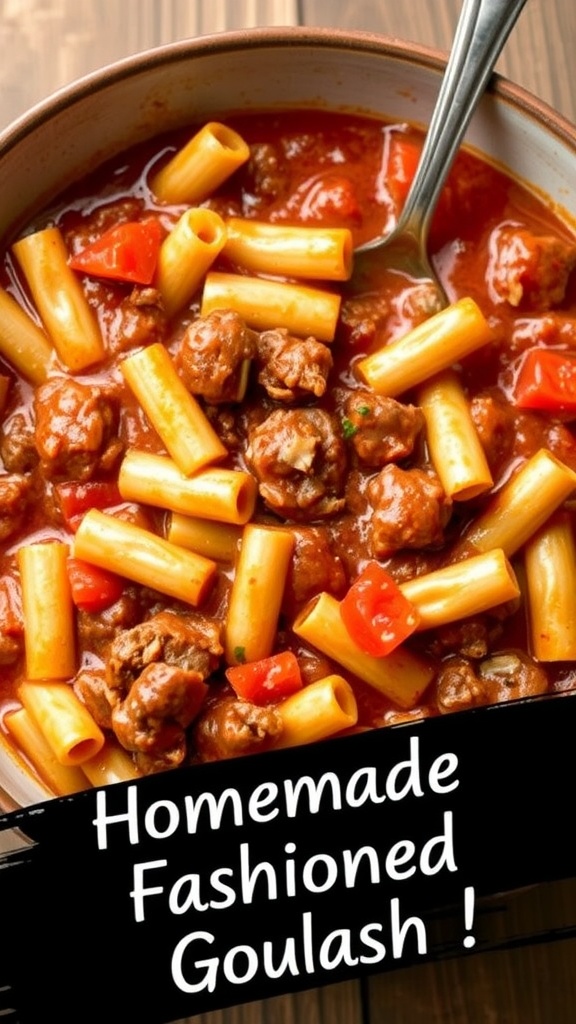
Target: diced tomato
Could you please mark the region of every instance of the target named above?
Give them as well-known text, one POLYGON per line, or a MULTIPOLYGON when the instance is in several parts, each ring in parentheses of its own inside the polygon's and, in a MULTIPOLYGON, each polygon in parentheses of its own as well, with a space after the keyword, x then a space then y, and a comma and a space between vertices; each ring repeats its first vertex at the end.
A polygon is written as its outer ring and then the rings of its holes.
POLYGON ((69 263, 72 269, 95 276, 146 285, 152 282, 156 269, 159 251, 164 232, 158 220, 151 218, 144 221, 130 221, 112 227, 95 241, 70 259, 69 263))
POLYGON ((83 516, 89 509, 94 508, 101 510, 115 506, 121 503, 123 499, 115 482, 101 481, 90 481, 85 483, 73 481, 57 484, 55 490, 58 501, 67 526, 71 530, 75 532, 83 516))
POLYGON ((525 353, 513 390, 515 403, 521 408, 537 409, 571 413, 576 413, 576 357, 556 350, 533 348, 525 353))
POLYGON ((396 205, 398 211, 403 207, 413 179, 415 174, 420 155, 420 145, 414 140, 406 137, 396 132, 392 134, 386 177, 386 182, 391 195, 396 205))
POLYGON ((404 595, 392 577, 377 562, 370 562, 350 587, 340 604, 341 617, 350 636, 364 652, 377 657, 386 656, 415 631, 419 618, 417 611, 404 595))
POLYGON ((70 557, 67 562, 67 568, 73 603, 82 610, 93 613, 101 611, 113 604, 121 597, 125 584, 122 578, 113 573, 77 558, 70 557))
POLYGON ((227 668, 225 675, 238 696, 257 705, 265 705, 278 702, 301 689, 303 684, 298 660, 292 651, 284 651, 264 659, 227 668))

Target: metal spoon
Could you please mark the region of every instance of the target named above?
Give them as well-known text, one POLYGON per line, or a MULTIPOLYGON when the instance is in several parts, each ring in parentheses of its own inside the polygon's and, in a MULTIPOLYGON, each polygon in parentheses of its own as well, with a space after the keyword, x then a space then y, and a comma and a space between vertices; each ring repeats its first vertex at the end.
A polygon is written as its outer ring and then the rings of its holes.
POLYGON ((464 0, 448 62, 416 172, 402 212, 394 229, 386 237, 378 237, 358 247, 355 253, 378 252, 378 267, 388 267, 410 278, 421 296, 419 300, 412 297, 410 304, 429 314, 446 305, 448 300, 428 258, 427 241, 431 219, 443 185, 476 106, 487 84, 499 55, 527 0, 464 0))

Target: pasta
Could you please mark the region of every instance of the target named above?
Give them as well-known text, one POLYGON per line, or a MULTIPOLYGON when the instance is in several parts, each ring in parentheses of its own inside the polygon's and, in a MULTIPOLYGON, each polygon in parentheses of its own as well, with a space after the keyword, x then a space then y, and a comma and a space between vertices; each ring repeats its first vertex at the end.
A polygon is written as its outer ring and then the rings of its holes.
POLYGON ((253 272, 291 277, 338 281, 345 281, 350 277, 352 270, 352 235, 348 228, 322 228, 272 224, 246 219, 231 217, 226 221, 227 235, 224 251, 225 255, 234 263, 253 272))
POLYGON ((244 529, 230 597, 224 635, 225 656, 228 664, 237 664, 246 661, 254 661, 269 656, 273 647, 289 562, 294 546, 293 532, 285 529, 249 524, 244 529))
POLYGON ((86 789, 86 776, 80 767, 61 763, 33 718, 25 708, 21 707, 5 716, 4 722, 9 733, 51 791, 57 795, 69 795, 86 789))
POLYGON ((555 661, 573 661, 576 657, 576 604, 574 597, 576 590, 576 548, 570 516, 564 511, 554 514, 527 542, 524 553, 531 647, 535 657, 544 662, 555 661))
POLYGON ((205 274, 225 245, 227 234, 226 227, 221 217, 212 210, 201 208, 193 208, 185 211, 161 245, 156 275, 156 284, 161 293, 166 311, 171 316, 180 310, 192 297, 202 281, 205 274))
POLYGON ((53 357, 53 347, 45 334, 18 304, 8 292, 0 287, 0 354, 5 358, 28 380, 35 385, 41 383, 46 379, 53 357))
POLYGON ((30 680, 43 679, 57 680, 71 678, 76 670, 76 647, 72 600, 66 565, 69 554, 68 546, 58 540, 27 545, 20 548, 17 556, 21 579, 25 645, 26 675, 30 680))
POLYGON ((324 342, 331 342, 334 337, 340 305, 340 297, 335 293, 308 286, 235 274, 212 271, 206 276, 202 297, 201 312, 204 316, 217 309, 234 309, 252 327, 259 330, 281 326, 296 335, 306 336, 311 335, 324 342))
POLYGON ((159 342, 145 348, 123 360, 121 367, 124 376, 174 460, 184 474, 191 474, 209 463, 222 460, 227 453, 195 398, 185 388, 173 365, 168 352, 159 342))
POLYGON ((419 617, 418 630, 430 629, 473 616, 519 597, 520 591, 516 578, 510 564, 501 550, 494 549, 420 576, 400 584, 400 589, 417 610, 419 617))
POLYGON ((492 329, 475 301, 469 298, 463 298, 445 308, 420 324, 396 341, 367 356, 358 363, 358 373, 377 393, 394 397, 421 383, 433 375, 445 369, 489 342, 493 337, 492 329))
POLYGON ((150 189, 161 200, 168 203, 180 203, 197 204, 209 195, 250 157, 249 148, 239 134, 226 125, 218 122, 208 122, 192 138, 151 180, 150 189))
POLYGON ((540 449, 527 461, 497 494, 483 513, 474 520, 456 549, 456 553, 464 550, 481 552, 500 547, 510 558, 570 495, 576 489, 576 473, 546 449, 540 449))
POLYGON ((421 385, 417 392, 416 399, 426 418, 427 438, 431 460, 440 479, 445 493, 453 500, 467 501, 490 489, 493 484, 493 478, 470 413, 469 406, 457 374, 452 370, 445 370, 421 385))
POLYGON ((50 227, 24 237, 13 245, 13 250, 22 268, 35 303, 46 330, 62 362, 73 372, 78 372, 100 361, 104 355, 104 345, 98 324, 86 299, 78 279, 68 265, 68 253, 58 227, 50 227))
MULTIPOLYGON (((82 762, 81 769, 85 778, 95 787, 133 780, 139 777, 139 773, 128 753, 117 745, 107 741, 97 754, 82 762)), ((85 782, 82 788, 86 788, 85 782)))
POLYGON ((241 526, 219 522, 212 522, 202 518, 185 515, 175 512, 169 518, 166 535, 169 541, 190 549, 210 559, 222 562, 234 562, 242 534, 241 526))
POLYGON ((85 706, 76 696, 72 687, 68 683, 52 682, 25 682, 20 685, 18 695, 24 707, 38 727, 59 763, 65 766, 79 765, 98 754, 104 744, 104 735, 85 706))
POLYGON ((192 605, 197 605, 204 599, 211 585, 216 567, 214 562, 170 543, 157 535, 141 527, 92 508, 83 518, 75 537, 74 552, 77 557, 192 605))
POLYGON ((357 703, 352 686, 340 675, 331 675, 310 684, 278 704, 277 709, 282 721, 282 734, 275 747, 290 747, 319 741, 356 725, 358 717, 357 703))
POLYGON ((185 514, 232 524, 244 524, 251 518, 256 503, 257 487, 253 477, 244 471, 214 467, 200 471, 189 477, 184 475, 173 461, 163 456, 131 449, 123 460, 119 474, 119 491, 125 499, 142 502, 185 514))
POLYGON ((403 709, 413 707, 419 700, 431 681, 434 673, 432 665, 422 658, 405 648, 398 648, 385 658, 378 658, 367 654, 354 642, 345 629, 341 619, 338 601, 328 593, 323 592, 303 609, 293 625, 295 633, 369 685, 387 696, 403 709))

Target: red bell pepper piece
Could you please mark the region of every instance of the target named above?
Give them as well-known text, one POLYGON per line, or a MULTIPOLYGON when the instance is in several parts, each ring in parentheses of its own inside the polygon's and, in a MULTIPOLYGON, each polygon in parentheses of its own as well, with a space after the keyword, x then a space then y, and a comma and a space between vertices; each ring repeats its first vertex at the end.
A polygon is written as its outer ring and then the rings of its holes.
POLYGON ((528 350, 524 355, 513 390, 515 403, 518 407, 571 413, 576 412, 576 358, 570 354, 550 349, 533 348, 528 350))
POLYGON ((72 269, 95 276, 146 285, 151 283, 155 274, 159 250, 164 232, 158 220, 150 218, 144 221, 136 221, 126 222, 112 227, 96 240, 70 259, 69 263, 72 269))
POLYGON ((67 568, 73 602, 77 607, 86 612, 95 613, 103 610, 116 602, 122 595, 125 584, 122 578, 113 573, 74 557, 70 557, 67 562, 67 568))
POLYGON ((386 174, 386 184, 398 210, 402 209, 415 174, 420 155, 420 147, 415 140, 405 137, 401 134, 396 132, 392 135, 386 174))
POLYGON ((69 529, 75 532, 84 514, 91 508, 102 510, 119 505, 123 500, 116 482, 108 481, 93 481, 85 482, 69 481, 57 484, 55 488, 56 494, 65 522, 69 529))
POLYGON ((410 601, 405 597, 392 577, 377 562, 370 562, 354 582, 340 603, 340 611, 343 622, 350 636, 364 652, 377 657, 382 657, 388 654, 414 632, 418 624, 419 618, 417 611, 410 601))
POLYGON ((292 651, 284 651, 266 658, 228 668, 225 675, 238 696, 254 704, 261 705, 276 703, 301 689, 303 684, 298 660, 292 651))

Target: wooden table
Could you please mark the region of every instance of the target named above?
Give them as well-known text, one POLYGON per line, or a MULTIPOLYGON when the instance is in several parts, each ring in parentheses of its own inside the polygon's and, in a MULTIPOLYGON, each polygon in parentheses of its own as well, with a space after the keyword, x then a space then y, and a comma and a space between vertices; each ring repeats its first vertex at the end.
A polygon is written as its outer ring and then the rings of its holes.
MULTIPOLYGON (((176 0, 23 0, 2 0, 0 7, 0 123, 5 124, 57 88, 84 73, 127 54, 173 40, 246 26, 301 24, 375 31, 446 50, 450 44, 460 5, 459 0, 279 0, 206 0, 205 4, 176 0)), ((366 983, 352 982, 188 1018, 188 1024, 336 1024, 572 1024, 576 1019, 576 938, 399 970, 375 977, 366 983)), ((576 91, 573 84, 573 61, 576 38, 576 3, 572 0, 530 0, 496 68, 576 123, 576 91)), ((576 921, 576 880, 553 888, 541 887, 519 898, 517 910, 519 932, 526 915, 541 914, 543 920, 555 910, 576 921)))

